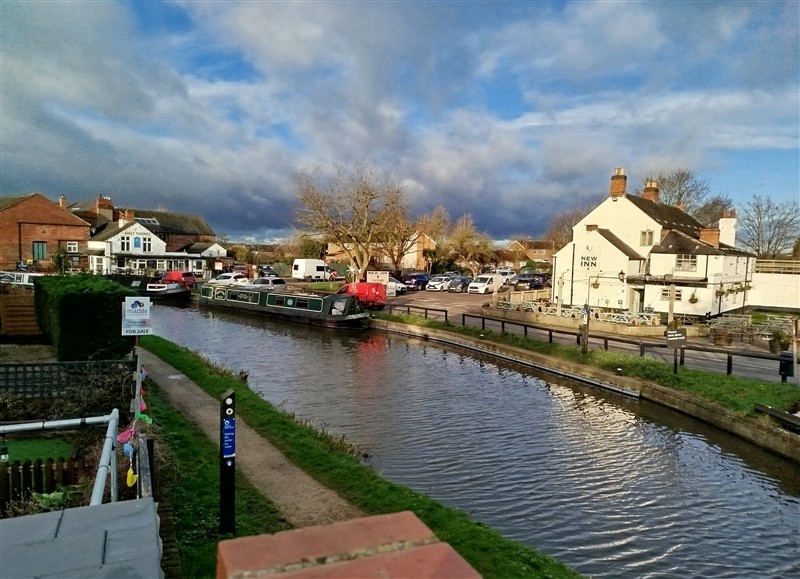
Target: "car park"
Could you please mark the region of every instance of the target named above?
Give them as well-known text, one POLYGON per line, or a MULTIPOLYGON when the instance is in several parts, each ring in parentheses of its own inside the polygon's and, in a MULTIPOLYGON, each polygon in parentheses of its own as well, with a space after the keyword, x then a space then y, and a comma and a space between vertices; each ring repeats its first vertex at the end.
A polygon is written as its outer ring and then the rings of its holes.
POLYGON ((161 277, 159 281, 162 283, 177 283, 184 287, 190 288, 194 288, 197 282, 197 278, 193 272, 173 271, 166 271, 161 277))
POLYGON ((449 284, 452 278, 448 276, 434 276, 428 280, 426 287, 426 291, 447 291, 449 287, 449 284))
POLYGON ((470 278, 462 276, 456 276, 451 279, 448 289, 449 292, 461 293, 466 292, 469 285, 471 281, 470 278))
POLYGON ((495 284, 494 282, 495 276, 494 274, 483 274, 476 277, 469 285, 467 289, 467 293, 473 293, 484 294, 493 292, 495 284))
POLYGON ((402 282, 393 277, 390 276, 387 285, 387 290, 392 291, 390 290, 394 289, 394 295, 402 295, 406 293, 409 288, 402 282))
POLYGON ((403 276, 403 282, 407 287, 408 291, 414 290, 418 291, 421 290, 425 290, 428 282, 430 278, 427 274, 421 273, 416 273, 403 276))
POLYGON ((238 273, 230 272, 222 273, 213 280, 214 283, 228 285, 236 285, 234 284, 243 285, 249 283, 248 277, 242 274, 238 273))

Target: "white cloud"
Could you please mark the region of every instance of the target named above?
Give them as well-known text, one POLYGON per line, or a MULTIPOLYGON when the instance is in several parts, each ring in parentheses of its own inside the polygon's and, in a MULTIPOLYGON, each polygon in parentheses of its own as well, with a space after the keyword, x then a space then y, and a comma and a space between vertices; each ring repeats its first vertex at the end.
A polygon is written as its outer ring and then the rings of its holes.
POLYGON ((785 166, 786 152, 798 156, 798 3, 665 3, 597 2, 481 4, 405 3, 186 2, 164 6, 184 13, 182 22, 148 22, 144 4, 102 3, 3 3, 0 26, 2 113, 0 190, 4 194, 37 189, 53 196, 65 191, 72 200, 110 193, 120 205, 161 207, 204 213, 218 233, 231 235, 289 228, 293 200, 292 177, 300 169, 366 160, 395 171, 404 181, 415 212, 445 204, 453 216, 471 212, 479 227, 496 237, 543 230, 552 212, 607 193, 607 180, 615 166, 626 166, 632 182, 649 171, 684 167, 738 186, 730 195, 746 198, 754 180, 733 157, 756 153, 775 196, 797 195, 798 168, 785 166))

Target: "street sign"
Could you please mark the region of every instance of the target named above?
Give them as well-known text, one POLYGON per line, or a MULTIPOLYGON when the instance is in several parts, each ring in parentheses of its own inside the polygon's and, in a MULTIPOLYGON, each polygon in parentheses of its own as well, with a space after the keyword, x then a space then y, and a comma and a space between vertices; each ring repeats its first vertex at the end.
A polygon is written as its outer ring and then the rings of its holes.
POLYGON ((687 344, 687 336, 685 328, 679 328, 677 329, 669 329, 665 331, 666 341, 667 348, 679 349, 685 347, 687 344))

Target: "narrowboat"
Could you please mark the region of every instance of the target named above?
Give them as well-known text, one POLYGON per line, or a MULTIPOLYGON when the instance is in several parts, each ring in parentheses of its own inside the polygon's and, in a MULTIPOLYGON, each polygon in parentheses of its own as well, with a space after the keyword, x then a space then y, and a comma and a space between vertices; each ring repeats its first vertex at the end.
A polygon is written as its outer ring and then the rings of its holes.
POLYGON ((368 314, 355 296, 339 294, 325 296, 307 293, 295 293, 284 290, 276 290, 255 286, 225 285, 208 282, 201 287, 199 302, 201 306, 226 309, 258 314, 268 317, 319 326, 337 328, 365 328, 368 321, 368 314))
POLYGON ((187 285, 174 281, 163 281, 159 278, 153 278, 145 276, 140 276, 116 274, 106 276, 119 283, 136 291, 138 296, 148 297, 155 301, 163 301, 188 302, 191 297, 191 290, 187 285))

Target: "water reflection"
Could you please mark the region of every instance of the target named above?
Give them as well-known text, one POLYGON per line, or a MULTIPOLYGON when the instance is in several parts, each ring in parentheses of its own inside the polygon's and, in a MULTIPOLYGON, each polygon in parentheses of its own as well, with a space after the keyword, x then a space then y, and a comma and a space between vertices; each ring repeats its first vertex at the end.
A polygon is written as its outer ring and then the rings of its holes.
POLYGON ((463 510, 506 535, 548 553, 587 575, 617 577, 700 576, 737 577, 797 575, 800 509, 797 466, 696 421, 652 405, 478 357, 389 334, 339 332, 194 310, 158 308, 155 317, 156 332, 235 370, 247 369, 251 387, 266 398, 373 452, 373 467, 386 477, 463 510))

